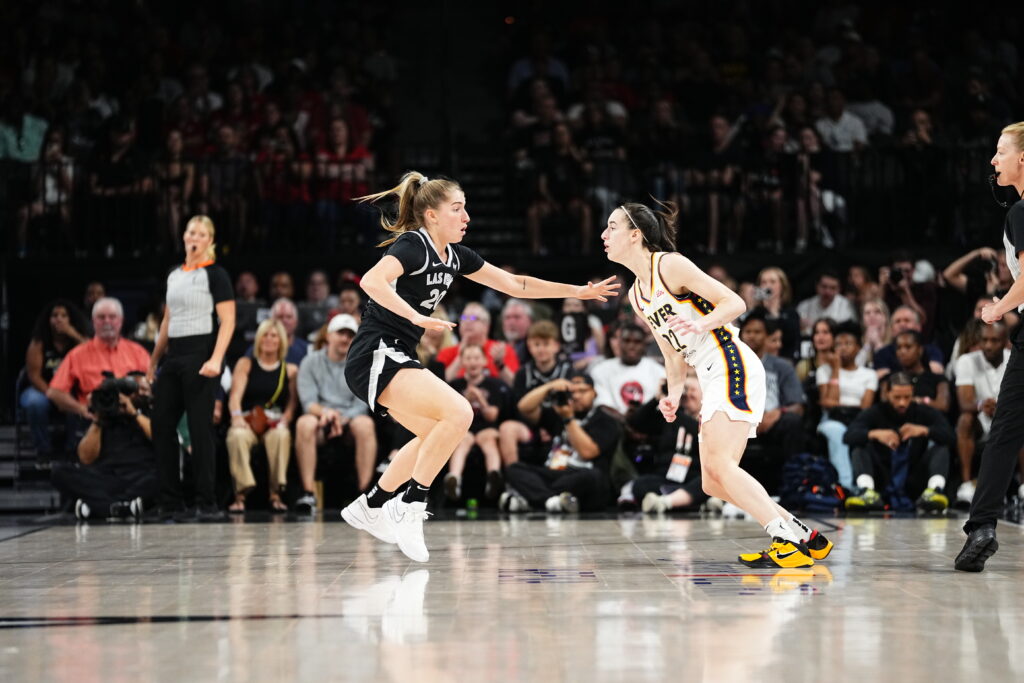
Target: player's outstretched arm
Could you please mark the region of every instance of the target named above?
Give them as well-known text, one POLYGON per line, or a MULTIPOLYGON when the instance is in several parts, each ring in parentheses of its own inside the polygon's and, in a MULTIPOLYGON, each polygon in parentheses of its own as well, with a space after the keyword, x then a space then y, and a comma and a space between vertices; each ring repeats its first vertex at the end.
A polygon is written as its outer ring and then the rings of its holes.
POLYGON ((389 284, 403 274, 404 269, 400 261, 392 255, 386 255, 360 279, 360 286, 373 301, 416 325, 429 329, 439 330, 455 328, 455 323, 423 315, 414 309, 396 293, 389 284))
POLYGON ((614 276, 596 283, 589 282, 585 285, 572 285, 548 281, 529 276, 511 274, 489 263, 485 263, 481 269, 465 276, 470 280, 501 292, 509 296, 521 298, 563 298, 572 297, 582 299, 595 299, 606 302, 608 296, 617 296, 620 284, 615 282, 614 276))

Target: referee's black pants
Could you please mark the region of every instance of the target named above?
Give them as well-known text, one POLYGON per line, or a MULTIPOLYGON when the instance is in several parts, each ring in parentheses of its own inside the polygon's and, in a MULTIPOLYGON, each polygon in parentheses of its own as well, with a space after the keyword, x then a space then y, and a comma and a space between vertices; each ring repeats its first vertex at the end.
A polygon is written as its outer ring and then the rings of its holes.
POLYGON ((154 387, 154 401, 152 417, 153 442, 157 455, 160 478, 159 506, 173 509, 183 505, 179 445, 177 429, 182 413, 186 412, 191 445, 193 469, 195 479, 196 505, 203 507, 216 506, 215 485, 215 444, 213 426, 213 413, 218 379, 200 375, 199 370, 209 357, 208 353, 196 354, 166 356, 154 387))
POLYGON ((986 447, 980 463, 978 480, 970 511, 970 516, 964 527, 966 534, 979 526, 995 524, 1002 509, 1004 499, 1018 461, 1018 454, 1024 444, 1024 352, 1024 341, 1020 340, 1024 330, 1023 325, 1015 340, 999 390, 996 409, 986 447))

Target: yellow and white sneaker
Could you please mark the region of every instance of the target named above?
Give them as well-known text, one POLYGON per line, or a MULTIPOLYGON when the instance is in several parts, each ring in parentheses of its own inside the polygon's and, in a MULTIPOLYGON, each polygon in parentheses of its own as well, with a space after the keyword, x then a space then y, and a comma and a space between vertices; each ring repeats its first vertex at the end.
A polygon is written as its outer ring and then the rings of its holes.
POLYGON ((806 545, 802 543, 794 543, 775 536, 770 547, 758 553, 748 553, 739 555, 739 561, 750 567, 785 568, 793 568, 810 567, 815 564, 806 545))

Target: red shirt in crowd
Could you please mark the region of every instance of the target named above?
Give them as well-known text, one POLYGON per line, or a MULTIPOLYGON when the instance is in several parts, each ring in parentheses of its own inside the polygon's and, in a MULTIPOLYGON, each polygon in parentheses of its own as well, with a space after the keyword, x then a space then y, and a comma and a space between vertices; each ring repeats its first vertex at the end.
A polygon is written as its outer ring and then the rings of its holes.
POLYGON ((151 356, 141 345, 121 337, 112 348, 97 337, 89 341, 75 346, 64 358, 50 383, 51 387, 67 392, 83 404, 87 403, 87 397, 105 380, 104 371, 112 372, 115 377, 122 377, 131 372, 147 372, 151 356))
MULTIPOLYGON (((492 377, 500 378, 500 371, 493 359, 493 352, 495 345, 502 343, 488 338, 483 346, 487 362, 487 369, 492 377)), ((435 359, 443 364, 446 368, 451 365, 458 356, 460 345, 453 345, 440 350, 435 359)), ((505 350, 503 356, 504 365, 514 374, 519 368, 519 361, 512 344, 505 343, 505 350)), ((464 376, 464 369, 459 372, 458 377, 464 376)))
POLYGON ((373 154, 360 145, 348 148, 344 156, 340 155, 334 150, 325 148, 316 151, 316 171, 318 179, 317 198, 322 200, 345 201, 368 194, 369 190, 368 178, 369 173, 364 164, 373 154))

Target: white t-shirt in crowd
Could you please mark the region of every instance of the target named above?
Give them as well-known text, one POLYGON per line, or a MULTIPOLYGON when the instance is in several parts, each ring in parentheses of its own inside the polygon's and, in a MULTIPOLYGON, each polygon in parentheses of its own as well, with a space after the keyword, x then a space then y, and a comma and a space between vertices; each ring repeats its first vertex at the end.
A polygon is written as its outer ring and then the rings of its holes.
MULTIPOLYGON (((974 386, 976 401, 981 402, 991 398, 997 400, 1001 383, 1007 366, 1010 353, 1010 349, 1004 349, 1003 356, 1003 361, 998 367, 994 367, 986 360, 982 351, 978 350, 961 355, 955 366, 956 386, 974 386)), ((979 411, 978 419, 985 434, 991 429, 992 418, 979 411)))
POLYGON ((597 363, 589 371, 594 382, 597 395, 595 403, 599 406, 608 406, 623 414, 627 411, 630 401, 646 402, 657 396, 661 384, 666 376, 664 366, 646 356, 636 365, 625 365, 620 359, 614 358, 604 360, 597 363))
POLYGON ((811 333, 814 322, 823 317, 828 317, 839 323, 857 319, 856 312, 852 303, 845 296, 836 295, 827 307, 822 307, 818 295, 804 300, 797 305, 797 311, 801 319, 802 333, 807 334, 811 333), (802 322, 807 321, 806 327, 802 322))
POLYGON ((856 116, 848 111, 844 111, 838 120, 834 120, 827 116, 817 119, 815 126, 825 145, 830 149, 837 152, 852 152, 855 148, 855 143, 866 145, 868 141, 867 132, 863 122, 856 116))
MULTIPOLYGON (((847 370, 840 368, 839 373, 839 407, 860 407, 864 393, 869 390, 877 392, 878 384, 878 377, 876 371, 863 367, 859 367, 854 370, 847 370)), ((832 365, 823 365, 816 370, 816 384, 820 386, 828 384, 832 377, 832 365)))

